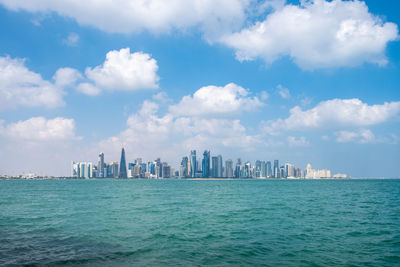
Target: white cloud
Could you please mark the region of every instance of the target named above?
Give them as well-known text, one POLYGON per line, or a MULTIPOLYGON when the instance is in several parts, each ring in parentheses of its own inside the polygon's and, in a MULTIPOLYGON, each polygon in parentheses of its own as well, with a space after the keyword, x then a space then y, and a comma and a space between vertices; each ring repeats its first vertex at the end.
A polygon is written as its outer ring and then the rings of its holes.
POLYGON ((165 104, 172 101, 173 100, 169 98, 167 93, 165 92, 158 92, 158 93, 153 95, 152 98, 154 100, 160 103, 165 104))
POLYGON ((77 80, 82 79, 83 77, 81 73, 77 70, 72 68, 61 68, 59 69, 58 69, 53 77, 57 86, 62 87, 71 86, 75 84, 77 80))
POLYGON ((79 35, 73 32, 69 34, 67 38, 63 40, 63 43, 68 46, 77 46, 79 42, 79 35))
POLYGON ((52 108, 57 107, 64 106, 65 104, 62 98, 64 93, 62 88, 51 82, 43 79, 40 74, 31 71, 25 66, 24 59, 13 59, 7 56, 5 57, 0 57, 0 109, 14 108, 20 106, 36 107, 41 106, 52 108))
POLYGON ((160 0, 127 0, 110 1, 106 0, 86 1, 66 0, 62 1, 44 0, 32 0, 28 1, 20 0, 1 0, 0 2, 6 7, 13 10, 23 10, 36 13, 43 12, 55 12, 60 15, 76 19, 79 24, 93 26, 105 31, 115 33, 126 33, 139 32, 143 30, 147 30, 156 33, 168 32, 174 29, 181 30, 186 30, 193 27, 198 27, 209 37, 213 37, 218 35, 222 32, 238 29, 242 24, 246 18, 246 9, 250 3, 256 1, 246 0, 174 0, 170 1, 160 0))
POLYGON ((335 99, 321 102, 318 105, 311 109, 303 111, 299 106, 297 106, 290 110, 290 116, 286 119, 279 119, 275 121, 270 121, 266 123, 265 128, 270 134, 280 130, 295 130, 318 129, 322 129, 344 127, 351 127, 368 126, 383 123, 399 115, 400 111, 400 102, 386 102, 381 105, 369 105, 358 99, 335 99))
POLYGON ((268 15, 265 20, 234 34, 223 37, 221 41, 236 50, 236 56, 240 61, 261 58, 270 64, 281 57, 288 56, 303 69, 310 70, 320 68, 357 66, 365 62, 375 63, 384 66, 387 62, 385 51, 388 42, 398 39, 398 26, 393 23, 385 23, 378 17, 370 13, 365 3, 357 0, 353 1, 347 1, 335 0, 331 1, 319 0, 313 1, 301 1, 300 6, 288 5, 268 15))
POLYGON ((303 136, 298 138, 292 136, 288 136, 287 140, 290 146, 299 147, 306 146, 310 145, 309 144, 308 140, 303 136))
POLYGON ((277 87, 278 93, 283 99, 287 99, 291 97, 289 89, 286 88, 281 85, 278 85, 277 87))
POLYGON ((363 144, 376 142, 376 139, 374 134, 370 130, 366 129, 360 129, 362 130, 354 131, 339 131, 335 133, 336 137, 336 141, 340 143, 355 142, 363 144))
POLYGON ((233 83, 231 83, 222 87, 214 86, 206 86, 201 88, 194 93, 193 96, 184 96, 178 104, 170 106, 169 110, 173 115, 189 116, 193 116, 214 114, 229 114, 244 111, 254 110, 264 104, 256 97, 249 97, 249 91, 233 83))
POLYGON ((91 96, 95 96, 100 94, 101 90, 97 87, 90 83, 80 83, 76 88, 76 90, 87 95, 91 96))
MULTIPOLYGON (((200 151, 204 149, 227 150, 234 148, 244 150, 251 150, 263 143, 257 135, 249 135, 246 129, 238 119, 230 119, 210 117, 205 118, 196 115, 212 114, 211 113, 195 112, 185 112, 180 105, 176 106, 170 106, 169 111, 164 115, 158 115, 159 107, 157 103, 150 101, 145 101, 139 111, 128 118, 127 123, 127 129, 123 131, 118 135, 107 139, 101 142, 100 146, 102 150, 112 153, 112 150, 119 151, 120 147, 123 146, 132 151, 140 151, 142 156, 149 158, 159 155, 163 158, 175 159, 176 160, 187 153, 191 149, 196 149, 200 151)), ((217 115, 221 112, 236 111, 236 106, 222 109, 219 107, 215 108, 209 107, 214 111, 213 115, 217 115)), ((243 94, 247 96, 247 91, 240 87, 244 90, 243 94)), ((191 96, 189 101, 194 101, 191 96)), ((180 103, 184 102, 184 97, 180 103)), ((236 88, 236 85, 230 85, 236 88)))
POLYGON ((87 78, 93 81, 97 88, 112 90, 125 90, 129 91, 141 89, 154 89, 158 88, 158 82, 159 78, 156 73, 158 69, 157 61, 148 54, 140 52, 130 53, 130 48, 125 48, 118 51, 117 50, 113 50, 107 53, 105 62, 101 65, 94 68, 87 68, 85 72, 87 78))
POLYGON ((27 120, 9 124, 0 128, 0 134, 14 140, 37 141, 45 141, 66 140, 77 139, 75 132, 75 123, 73 119, 59 117, 52 119, 47 119, 43 117, 34 117, 27 120))

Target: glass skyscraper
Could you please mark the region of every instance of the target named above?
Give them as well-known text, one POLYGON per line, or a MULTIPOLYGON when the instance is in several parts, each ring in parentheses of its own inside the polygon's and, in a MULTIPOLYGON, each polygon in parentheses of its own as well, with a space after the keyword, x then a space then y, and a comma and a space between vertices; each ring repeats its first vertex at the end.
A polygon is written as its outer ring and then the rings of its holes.
POLYGON ((122 178, 127 178, 127 172, 125 156, 125 152, 124 148, 122 148, 121 155, 120 165, 119 176, 117 177, 122 178))
POLYGON ((194 151, 191 151, 190 160, 190 176, 193 178, 197 177, 196 176, 197 167, 196 150, 192 150, 194 151))
POLYGON ((202 167, 202 177, 205 178, 209 178, 210 176, 210 151, 205 150, 203 154, 202 167))

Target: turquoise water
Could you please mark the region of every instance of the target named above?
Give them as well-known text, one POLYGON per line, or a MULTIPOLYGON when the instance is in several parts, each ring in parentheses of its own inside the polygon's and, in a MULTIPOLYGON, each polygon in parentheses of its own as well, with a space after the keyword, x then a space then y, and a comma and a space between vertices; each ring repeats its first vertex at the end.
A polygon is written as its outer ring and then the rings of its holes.
POLYGON ((286 181, 282 180, 200 181, 170 180, 48 180, 18 181, 0 180, 0 265, 24 264, 41 265, 103 265, 116 266, 125 265, 148 266, 250 265, 283 266, 400 266, 400 180, 315 180, 286 181))

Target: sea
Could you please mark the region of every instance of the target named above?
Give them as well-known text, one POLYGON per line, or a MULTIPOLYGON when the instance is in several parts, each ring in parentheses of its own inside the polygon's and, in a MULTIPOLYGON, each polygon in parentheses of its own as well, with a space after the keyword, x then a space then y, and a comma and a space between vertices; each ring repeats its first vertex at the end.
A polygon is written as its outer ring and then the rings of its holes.
POLYGON ((400 266, 400 180, 205 180, 99 180, 0 180, 0 265, 60 266, 229 266, 400 266))

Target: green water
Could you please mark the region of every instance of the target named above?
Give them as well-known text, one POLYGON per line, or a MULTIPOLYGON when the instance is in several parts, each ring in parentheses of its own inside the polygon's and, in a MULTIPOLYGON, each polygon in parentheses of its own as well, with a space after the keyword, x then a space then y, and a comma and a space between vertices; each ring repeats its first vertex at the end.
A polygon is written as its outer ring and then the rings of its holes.
POLYGON ((248 266, 400 266, 400 180, 346 180, 312 181, 308 180, 292 181, 278 180, 204 181, 166 180, 56 180, 18 181, 0 180, 0 265, 52 265, 165 266, 233 265, 248 266))

